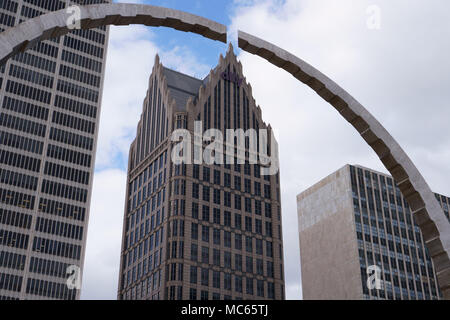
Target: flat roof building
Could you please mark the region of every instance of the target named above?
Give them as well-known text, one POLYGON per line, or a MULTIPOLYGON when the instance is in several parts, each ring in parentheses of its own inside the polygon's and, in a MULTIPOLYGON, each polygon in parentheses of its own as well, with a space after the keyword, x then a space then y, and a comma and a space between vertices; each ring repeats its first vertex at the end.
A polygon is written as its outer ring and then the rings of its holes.
MULTIPOLYGON (((415 223, 409 207, 391 176, 359 166, 346 165, 298 195, 297 199, 303 299, 437 299, 441 297, 433 265, 424 243, 420 229, 415 223)), ((450 201, 448 197, 435 194, 448 219, 450 201)))

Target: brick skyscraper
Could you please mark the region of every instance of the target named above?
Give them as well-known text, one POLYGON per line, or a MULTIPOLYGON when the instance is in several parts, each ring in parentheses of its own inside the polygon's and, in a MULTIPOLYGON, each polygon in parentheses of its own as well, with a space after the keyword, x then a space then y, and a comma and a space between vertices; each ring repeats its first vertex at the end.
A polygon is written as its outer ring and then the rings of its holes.
POLYGON ((193 134, 195 120, 201 121, 203 132, 211 128, 220 130, 241 128, 245 131, 250 128, 259 129, 268 128, 262 119, 260 108, 255 105, 251 88, 242 75, 242 65, 237 61, 231 46, 225 58, 221 57, 218 65, 203 81, 163 67, 156 58, 135 139, 130 148, 118 299, 284 299, 283 251, 282 242, 279 174, 261 176, 259 164, 191 164, 175 165, 171 159, 172 150, 175 143, 171 141, 171 134, 176 129, 185 128, 193 134))

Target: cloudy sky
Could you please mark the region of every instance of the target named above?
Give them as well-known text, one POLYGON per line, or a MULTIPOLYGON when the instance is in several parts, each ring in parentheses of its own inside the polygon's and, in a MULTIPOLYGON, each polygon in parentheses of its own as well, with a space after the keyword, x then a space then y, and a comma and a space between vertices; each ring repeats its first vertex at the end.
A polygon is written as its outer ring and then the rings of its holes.
MULTIPOLYGON (((233 0, 174 0, 142 1, 133 0, 117 2, 138 2, 180 9, 215 20, 229 26, 230 38, 243 65, 244 75, 252 85, 254 97, 263 110, 263 117, 276 131, 280 148, 286 291, 287 299, 302 299, 296 208, 296 195, 319 180, 348 163, 361 165, 385 172, 381 162, 352 127, 341 118, 336 111, 310 90, 291 76, 260 58, 240 51, 236 46, 235 30, 240 29, 274 43, 308 62, 336 81, 368 109, 387 129, 407 152, 434 191, 450 196, 450 63, 448 57, 450 50, 450 3, 446 0, 338 0, 233 0)), ((226 53, 227 45, 189 34, 163 28, 129 26, 111 28, 93 192, 82 293, 82 299, 116 299, 128 148, 134 136, 155 55, 159 54, 164 65, 202 79, 217 64, 219 55, 226 53)))

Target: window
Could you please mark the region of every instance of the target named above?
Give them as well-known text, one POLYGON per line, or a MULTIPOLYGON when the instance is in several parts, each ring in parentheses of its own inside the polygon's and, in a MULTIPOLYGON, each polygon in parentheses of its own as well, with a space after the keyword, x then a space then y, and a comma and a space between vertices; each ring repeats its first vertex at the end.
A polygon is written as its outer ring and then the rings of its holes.
POLYGON ((199 199, 199 184, 195 183, 193 183, 192 186, 192 197, 196 199, 199 199))
POLYGON ((251 180, 249 179, 245 179, 244 182, 245 192, 247 193, 251 193, 251 180))
POLYGON ((252 198, 247 198, 246 196, 245 201, 245 210, 247 213, 251 213, 252 212, 251 199, 252 198))
POLYGON ((210 182, 210 168, 207 167, 203 167, 203 181, 208 182, 210 182))
POLYGON ((266 256, 269 257, 273 257, 273 246, 272 242, 268 242, 267 240, 266 245, 266 256))
POLYGON ((235 189, 240 191, 241 189, 241 178, 239 176, 235 176, 234 179, 235 185, 235 189))
POLYGON ((254 289, 254 287, 253 282, 254 282, 252 278, 246 278, 246 293, 252 295, 253 295, 254 289))
POLYGON ((191 261, 196 261, 194 262, 198 261, 198 246, 195 244, 191 244, 191 261))
POLYGON ((256 254, 261 255, 263 254, 263 241, 260 239, 255 239, 256 254))
POLYGON ((242 216, 239 214, 235 213, 235 228, 240 230, 242 227, 242 216))
POLYGON ((231 213, 228 211, 224 211, 224 225, 228 227, 231 227, 231 213))
POLYGON ((238 234, 235 234, 235 249, 238 250, 242 250, 242 235, 238 234))
POLYGON ((205 221, 209 222, 210 218, 210 207, 205 205, 203 205, 202 208, 202 220, 205 221))
POLYGON ((261 234, 262 236, 262 221, 258 219, 255 219, 255 231, 257 234, 261 234))
POLYGON ((191 228, 191 238, 195 240, 199 239, 198 238, 198 224, 196 224, 192 223, 191 228))
POLYGON ((258 164, 254 164, 254 177, 256 178, 260 178, 260 166, 258 164))
POLYGON ((259 275, 264 275, 263 272, 263 260, 261 259, 257 259, 256 262, 256 273, 259 275))
POLYGON ((242 255, 238 254, 235 254, 235 269, 239 271, 242 271, 242 255))
POLYGON ((193 167, 193 178, 195 179, 199 179, 199 166, 198 164, 194 164, 193 167))
POLYGON ((202 241, 207 242, 209 242, 209 227, 207 226, 202 226, 202 241))
POLYGON ((6 91, 9 92, 32 99, 36 101, 39 101, 49 105, 50 102, 50 96, 51 96, 50 92, 42 90, 23 84, 9 80, 8 81, 6 85, 6 91))
POLYGON ((245 237, 246 241, 246 251, 250 253, 253 251, 252 240, 253 240, 252 237, 247 236, 245 237))
POLYGON ((231 208, 231 192, 224 191, 224 205, 227 207, 231 208))
POLYGON ((216 208, 213 208, 213 222, 217 224, 220 224, 220 209, 216 208))
POLYGON ((272 224, 271 222, 267 222, 266 220, 265 224, 266 228, 266 236, 272 237, 272 224))
POLYGON ((221 190, 219 189, 213 189, 213 202, 216 204, 220 205, 221 203, 221 190))
POLYGON ((264 281, 262 280, 257 280, 257 296, 262 297, 264 297, 264 281))
POLYGON ((261 203, 261 201, 259 200, 255 200, 255 214, 260 215, 262 214, 261 203))
POLYGON ((225 231, 224 232, 224 246, 228 248, 231 248, 231 232, 225 231))
POLYGON ((219 185, 221 184, 221 172, 218 170, 214 170, 214 184, 218 186, 219 185))
POLYGON ((245 231, 247 231, 251 232, 252 230, 252 219, 251 217, 247 217, 246 215, 245 220, 245 231))
POLYGON ((198 203, 193 202, 192 205, 192 216, 194 219, 198 219, 198 203))
POLYGON ((202 196, 204 201, 209 202, 210 200, 210 190, 209 186, 204 186, 204 185, 202 186, 203 190, 202 196))
POLYGON ((235 288, 236 292, 238 292, 242 293, 242 277, 240 276, 234 276, 235 278, 235 288))
POLYGON ((235 209, 240 210, 241 210, 241 196, 236 194, 235 195, 235 209))
POLYGON ((218 271, 213 271, 213 287, 216 288, 220 288, 220 272, 218 271))
POLYGON ((197 267, 195 266, 191 266, 190 269, 190 283, 195 284, 197 284, 197 267))
POLYGON ((270 185, 266 184, 264 186, 264 196, 266 199, 270 199, 271 197, 271 189, 270 185))
POLYGON ((246 272, 249 273, 253 273, 253 258, 248 256, 246 258, 246 272))
POLYGON ((255 180, 254 185, 255 189, 255 193, 257 196, 261 196, 261 186, 260 182, 256 182, 255 180))
POLYGON ((268 298, 273 299, 275 298, 275 290, 274 283, 270 282, 267 283, 268 287, 268 298))
POLYGON ((213 249, 213 264, 216 266, 220 266, 220 260, 221 256, 220 251, 219 249, 213 249))
POLYGON ((269 261, 267 261, 267 276, 273 278, 274 278, 274 271, 273 262, 269 261))
POLYGON ((231 268, 231 253, 227 251, 224 251, 224 267, 227 268, 231 268))
POLYGON ((213 242, 215 245, 219 245, 221 244, 220 231, 219 229, 214 228, 213 231, 213 242))
POLYGON ((202 249, 202 263, 210 264, 209 263, 209 248, 203 246, 202 249))
POLYGON ((197 290, 193 288, 190 288, 189 299, 192 300, 197 300, 197 290))
POLYGON ((210 285, 209 284, 209 269, 205 268, 202 268, 201 271, 201 285, 206 286, 210 285))
POLYGON ((231 274, 227 273, 225 273, 224 276, 224 289, 227 290, 231 290, 231 274))
POLYGON ((230 188, 231 188, 231 175, 228 173, 224 173, 224 186, 230 188))
POLYGON ((272 214, 272 208, 271 204, 266 202, 265 205, 265 216, 269 218, 271 218, 272 214))

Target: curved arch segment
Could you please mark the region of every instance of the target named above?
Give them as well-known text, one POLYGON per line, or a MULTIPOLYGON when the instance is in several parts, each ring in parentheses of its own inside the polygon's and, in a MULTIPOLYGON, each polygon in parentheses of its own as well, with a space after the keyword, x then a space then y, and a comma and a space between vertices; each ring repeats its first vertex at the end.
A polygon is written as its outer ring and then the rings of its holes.
POLYGON ((304 61, 284 50, 270 43, 242 31, 238 31, 238 43, 240 48, 250 53, 260 56, 276 66, 280 67, 308 86, 338 111, 359 133, 371 148, 375 151, 386 168, 395 179, 403 195, 407 201, 422 232, 426 246, 432 259, 436 272, 440 288, 445 299, 450 299, 450 224, 430 188, 411 160, 385 128, 355 99, 338 85, 319 71, 304 61))
MULTIPOLYGON (((130 4, 103 4, 80 6, 81 12, 80 21, 82 29, 87 29, 109 25, 121 25, 138 24, 150 26, 164 26, 187 32, 192 32, 213 40, 217 40, 226 43, 227 39, 227 30, 226 26, 205 18, 181 11, 167 8, 148 5, 130 4)), ((0 65, 3 65, 12 56, 19 52, 24 51, 38 42, 44 40, 65 35, 72 30, 68 26, 72 13, 64 9, 53 12, 33 18, 7 30, 0 34, 0 65)))

